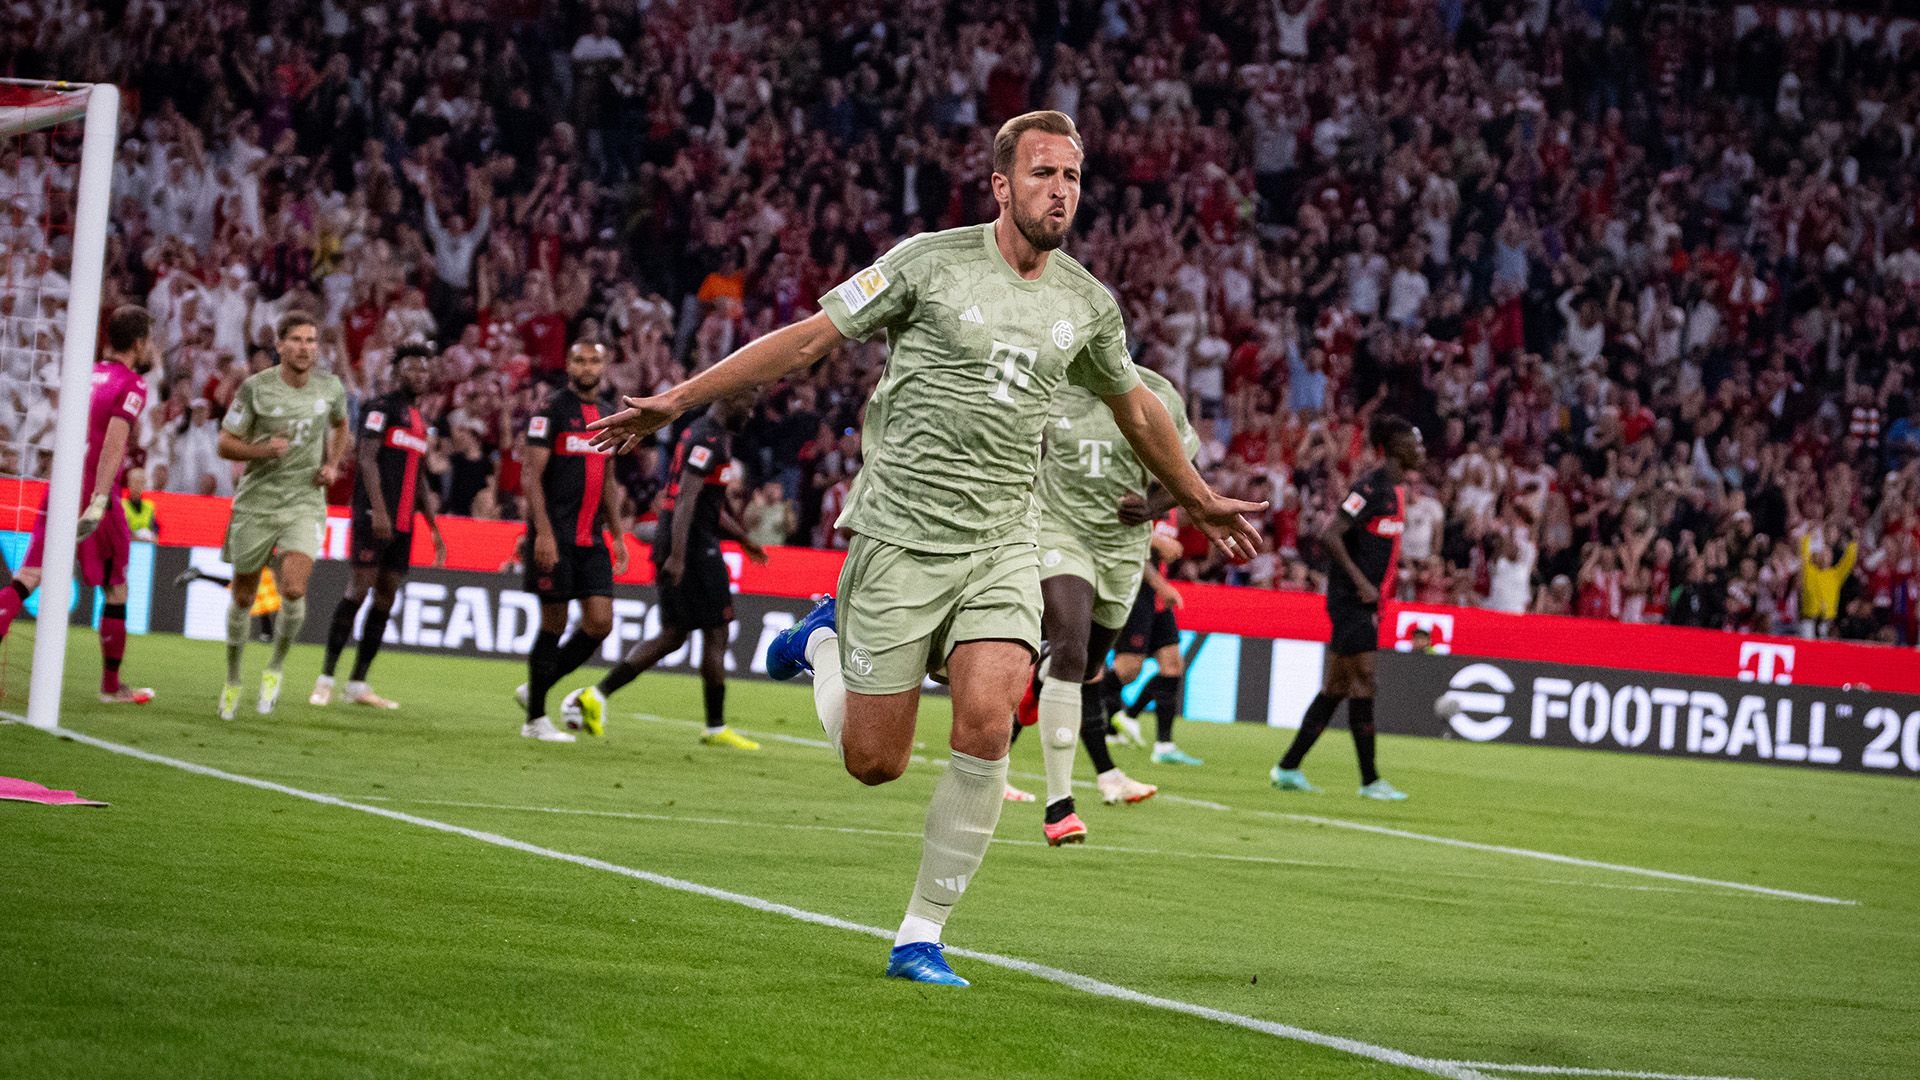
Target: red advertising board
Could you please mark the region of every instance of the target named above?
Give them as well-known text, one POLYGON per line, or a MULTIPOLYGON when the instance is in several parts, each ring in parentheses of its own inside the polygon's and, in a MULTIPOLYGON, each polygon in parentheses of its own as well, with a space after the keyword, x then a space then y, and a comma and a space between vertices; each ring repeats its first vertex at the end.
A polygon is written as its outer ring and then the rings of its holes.
MULTIPOLYGON (((1560 617, 1503 614, 1474 609, 1388 602, 1382 607, 1381 647, 1406 649, 1416 627, 1430 632, 1436 651, 1462 655, 1650 671, 1775 683, 1864 688, 1885 692, 1920 694, 1920 653, 1907 649, 1560 617)), ((1185 602, 1178 619, 1185 630, 1250 637, 1325 642, 1331 634, 1321 595, 1222 586, 1177 584, 1185 602)), ((729 543, 724 547, 741 592, 768 596, 803 597, 835 590, 843 558, 840 552, 784 547, 769 549, 770 564, 756 567, 729 543)), ((442 522, 450 570, 497 571, 515 560, 523 524, 446 517, 442 522)), ((220 546, 229 516, 228 499, 154 492, 157 541, 164 546, 220 546)), ((30 481, 0 481, 0 530, 30 530, 45 485, 30 481)), ((653 570, 644 546, 628 537, 629 571, 618 580, 631 584, 650 584, 653 570)), ((430 565, 434 550, 425 528, 417 528, 414 537, 414 565, 430 565)), ((347 510, 336 506, 329 511, 344 526, 347 510)), ((329 531, 340 536, 344 555, 344 528, 329 531)))

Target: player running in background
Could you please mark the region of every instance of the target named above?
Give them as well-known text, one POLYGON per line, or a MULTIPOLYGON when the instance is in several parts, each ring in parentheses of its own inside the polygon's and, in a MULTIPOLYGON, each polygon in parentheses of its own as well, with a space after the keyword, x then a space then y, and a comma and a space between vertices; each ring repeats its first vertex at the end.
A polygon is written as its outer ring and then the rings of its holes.
POLYGON ((885 332, 890 349, 886 369, 868 405, 862 443, 865 460, 838 524, 853 533, 835 601, 830 597, 769 647, 768 669, 778 679, 812 669, 816 709, 848 772, 870 785, 902 776, 912 753, 922 680, 932 674, 952 686, 951 756, 931 799, 919 872, 886 974, 923 982, 965 985, 942 957, 941 927, 981 865, 1004 803, 1010 718, 1026 686, 1042 635, 1033 486, 1042 431, 1055 393, 1067 381, 1104 398, 1126 440, 1230 558, 1251 558, 1259 539, 1238 513, 1259 507, 1219 497, 1193 470, 1166 408, 1133 372, 1118 304, 1102 285, 1059 248, 1076 213, 1083 151, 1071 119, 1058 112, 1035 112, 1009 119, 994 138, 992 186, 1001 211, 995 222, 911 237, 821 299, 823 312, 756 340, 690 380, 599 424, 606 444, 626 448, 687 410, 811 366, 847 340, 885 332))
POLYGON ((354 622, 370 590, 374 600, 365 617, 355 662, 342 694, 349 703, 393 709, 398 705, 371 691, 365 680, 382 642, 396 596, 410 569, 414 511, 424 514, 436 547, 435 568, 445 565, 446 547, 427 494, 424 460, 433 433, 418 409, 418 400, 430 388, 430 347, 404 344, 396 351, 392 367, 396 375, 396 389, 366 406, 357 445, 358 470, 352 501, 351 549, 354 573, 333 614, 322 669, 309 700, 313 706, 327 706, 331 701, 339 657, 353 634, 354 622))
POLYGON ((594 446, 588 426, 613 411, 600 390, 609 355, 604 345, 582 341, 571 346, 566 361, 567 384, 554 391, 528 424, 522 480, 532 541, 525 570, 525 590, 539 595, 542 622, 529 656, 529 681, 515 693, 527 712, 521 736, 552 742, 574 742, 575 736, 554 726, 547 713, 547 699, 552 686, 592 656, 611 629, 614 576, 625 572, 628 557, 618 518, 619 492, 607 449, 594 446), (563 642, 572 600, 581 602, 581 618, 563 642), (602 529, 613 534, 616 544, 611 553, 602 529))
MULTIPOLYGON (((1112 708, 1112 719, 1127 741, 1144 745, 1137 717, 1152 707, 1156 717, 1156 734, 1150 759, 1157 764, 1200 765, 1204 762, 1178 749, 1172 731, 1184 698, 1184 664, 1176 612, 1185 602, 1150 559, 1116 651, 1111 670, 1102 687, 1103 708, 1112 708), (1156 673, 1138 693, 1131 707, 1123 706, 1121 690, 1137 678, 1149 654, 1156 660, 1156 673)), ((1180 551, 1171 522, 1155 523, 1155 554, 1163 559, 1179 558, 1180 551)))
POLYGON ((253 375, 241 384, 221 425, 218 452, 222 459, 247 462, 231 506, 231 516, 221 555, 233 568, 227 617, 227 674, 218 712, 222 719, 233 719, 241 690, 241 659, 247 641, 250 616, 262 572, 272 559, 281 600, 269 663, 263 674, 256 712, 271 714, 280 693, 284 660, 305 622, 307 581, 324 539, 326 512, 325 491, 336 480, 348 441, 346 396, 339 377, 316 369, 318 352, 315 318, 295 311, 282 316, 277 325, 279 363, 253 375))
POLYGON ((602 735, 605 699, 684 645, 692 632, 699 631, 702 639, 700 667, 705 703, 704 743, 754 751, 759 745, 725 726, 725 663, 734 613, 730 577, 719 547, 722 534, 738 541, 749 558, 764 566, 768 557, 727 510, 726 487, 732 467, 731 440, 751 415, 757 396, 752 390, 718 401, 681 433, 672 460, 672 480, 663 509, 671 515, 656 530, 652 548, 662 632, 638 644, 595 685, 576 690, 564 697, 561 712, 569 727, 580 725, 594 735, 602 735))
MULTIPOLYGON (((1038 535, 1044 634, 1051 650, 1036 704, 1046 778, 1045 838, 1053 845, 1083 841, 1088 831, 1076 812, 1071 787, 1076 744, 1083 741, 1096 770, 1096 785, 1105 803, 1135 803, 1152 796, 1156 789, 1128 778, 1110 758, 1100 684, 1107 656, 1124 624, 1147 557, 1155 508, 1149 505, 1151 474, 1135 455, 1109 409, 1097 396, 1077 386, 1066 386, 1054 398, 1035 489, 1041 515, 1038 535)), ((1185 405, 1177 389, 1158 372, 1141 367, 1139 379, 1164 404, 1189 459, 1199 448, 1199 440, 1186 421, 1185 405)), ((1150 493, 1161 513, 1173 503, 1161 488, 1150 493)))
POLYGON ((1295 739, 1270 775, 1272 785, 1285 791, 1314 791, 1299 767, 1344 698, 1348 703, 1349 724, 1358 757, 1363 796, 1385 801, 1407 798, 1379 776, 1375 767, 1375 653, 1378 641, 1379 600, 1392 591, 1404 521, 1403 478, 1424 465, 1425 453, 1420 431, 1401 418, 1384 414, 1371 421, 1368 441, 1383 454, 1383 464, 1357 482, 1341 505, 1323 539, 1335 560, 1328 578, 1326 605, 1332 626, 1322 690, 1307 709, 1295 739))
MULTIPOLYGON (((123 305, 115 309, 107 322, 107 348, 92 370, 87 443, 76 556, 82 583, 104 589, 99 629, 103 666, 100 699, 103 703, 146 703, 154 697, 152 689, 123 687, 118 676, 126 645, 127 565, 132 536, 118 492, 127 465, 131 435, 147 402, 148 387, 142 376, 154 362, 150 315, 143 307, 123 305)), ((44 494, 28 550, 8 585, 0 589, 0 638, 4 637, 42 577, 48 498, 44 494)))

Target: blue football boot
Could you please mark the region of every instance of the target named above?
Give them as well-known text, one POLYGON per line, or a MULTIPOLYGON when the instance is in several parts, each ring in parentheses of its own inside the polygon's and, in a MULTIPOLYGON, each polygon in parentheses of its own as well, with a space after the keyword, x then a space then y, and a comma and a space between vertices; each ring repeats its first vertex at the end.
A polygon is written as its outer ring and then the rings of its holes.
POLYGON ((936 942, 915 942, 893 947, 885 976, 918 982, 966 987, 970 983, 955 973, 945 960, 943 954, 944 945, 936 942))
POLYGON ((806 659, 806 645, 812 633, 821 628, 833 629, 835 625, 835 605, 833 596, 828 594, 805 616, 775 638, 768 648, 766 660, 768 676, 776 680, 789 680, 803 671, 812 672, 812 668, 806 659))

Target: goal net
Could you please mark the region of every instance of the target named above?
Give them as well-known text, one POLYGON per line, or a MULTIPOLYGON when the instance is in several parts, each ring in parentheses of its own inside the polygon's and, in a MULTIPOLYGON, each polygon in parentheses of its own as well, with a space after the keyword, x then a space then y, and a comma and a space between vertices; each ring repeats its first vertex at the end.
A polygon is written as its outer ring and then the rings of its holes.
MULTIPOLYGON (((0 80, 0 551, 10 572, 22 564, 37 525, 44 528, 43 576, 16 628, 34 615, 31 675, 26 688, 26 717, 38 727, 58 726, 68 626, 77 596, 73 571, 87 435, 91 376, 102 317, 102 278, 119 99, 113 86, 0 80)), ((9 709, 18 707, 18 685, 0 687, 9 709)), ((17 664, 19 644, 7 643, 9 671, 17 664)))

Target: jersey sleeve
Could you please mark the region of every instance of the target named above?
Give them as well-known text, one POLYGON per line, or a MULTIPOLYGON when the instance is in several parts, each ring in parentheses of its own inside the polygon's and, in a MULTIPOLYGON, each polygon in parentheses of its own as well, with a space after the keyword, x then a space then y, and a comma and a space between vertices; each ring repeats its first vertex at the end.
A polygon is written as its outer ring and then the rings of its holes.
POLYGON ((1192 460, 1200 451, 1201 441, 1189 421, 1185 404, 1176 389, 1162 380, 1157 380, 1152 386, 1168 413, 1180 438, 1183 451, 1187 459, 1192 460))
POLYGON ((1355 523, 1364 523, 1377 515, 1375 504, 1377 494, 1368 478, 1357 482, 1340 504, 1340 512, 1355 523))
POLYGON ((881 330, 902 324, 913 312, 927 264, 915 237, 902 242, 866 269, 860 271, 819 299, 820 306, 837 329, 848 339, 862 340, 881 330))
POLYGON ((1068 366, 1067 381, 1098 396, 1107 397, 1127 393, 1141 382, 1127 349, 1123 322, 1117 304, 1103 292, 1096 317, 1085 344, 1068 366))
POLYGON ((688 446, 683 463, 683 470, 704 478, 710 477, 728 464, 722 447, 720 434, 714 425, 704 423, 690 428, 687 434, 688 446))
POLYGON ((147 399, 147 386, 143 379, 134 378, 125 380, 117 393, 113 406, 111 417, 125 420, 132 427, 137 425, 147 399))
POLYGON ((254 403, 254 387, 249 379, 239 386, 222 422, 223 429, 241 438, 248 438, 251 434, 256 413, 254 403))
POLYGON ((526 434, 528 447, 552 448, 558 425, 553 400, 549 399, 529 420, 526 434))
POLYGON ((387 429, 396 420, 391 411, 392 401, 387 398, 381 398, 369 404, 360 424, 359 435, 360 439, 382 440, 387 429))

